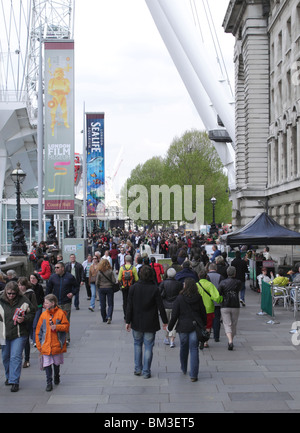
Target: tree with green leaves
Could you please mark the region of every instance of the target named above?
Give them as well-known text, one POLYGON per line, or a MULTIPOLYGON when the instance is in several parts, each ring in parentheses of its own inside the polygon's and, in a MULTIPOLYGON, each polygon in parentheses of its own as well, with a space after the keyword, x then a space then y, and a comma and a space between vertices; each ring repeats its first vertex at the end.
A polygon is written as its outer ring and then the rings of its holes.
POLYGON ((180 192, 184 191, 185 186, 192 185, 192 196, 193 210, 196 211, 196 186, 204 185, 204 219, 201 223, 208 224, 212 223, 212 206, 210 199, 214 196, 217 200, 215 211, 216 223, 231 222, 231 204, 228 197, 227 190, 228 180, 219 157, 206 132, 195 130, 184 132, 182 137, 174 139, 169 148, 165 157, 154 157, 133 169, 127 183, 127 188, 123 188, 123 195, 126 202, 121 203, 127 205, 127 209, 134 205, 137 213, 143 208, 144 212, 144 218, 134 221, 139 224, 146 224, 150 226, 163 223, 167 224, 177 219, 177 215, 183 215, 178 221, 193 222, 185 217, 184 212, 180 213, 180 207, 184 209, 184 193, 181 197, 182 202, 180 205, 180 192), (159 201, 154 194, 154 186, 168 187, 170 201, 166 203, 166 195, 160 195, 159 201), (163 214, 164 204, 170 207, 169 215, 163 214), (133 197, 129 197, 126 191, 133 191, 133 197), (150 217, 154 215, 156 219, 150 217))

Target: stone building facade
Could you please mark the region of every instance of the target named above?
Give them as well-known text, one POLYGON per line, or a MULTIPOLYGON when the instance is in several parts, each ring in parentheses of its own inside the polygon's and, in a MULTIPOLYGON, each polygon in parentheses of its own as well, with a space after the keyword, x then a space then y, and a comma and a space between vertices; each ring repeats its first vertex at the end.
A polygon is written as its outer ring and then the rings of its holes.
POLYGON ((235 227, 243 226, 259 212, 266 210, 279 223, 291 229, 300 231, 300 0, 230 0, 223 24, 225 31, 233 34, 235 39, 234 61, 235 65, 236 119, 236 190, 231 192, 233 203, 233 223, 235 227))

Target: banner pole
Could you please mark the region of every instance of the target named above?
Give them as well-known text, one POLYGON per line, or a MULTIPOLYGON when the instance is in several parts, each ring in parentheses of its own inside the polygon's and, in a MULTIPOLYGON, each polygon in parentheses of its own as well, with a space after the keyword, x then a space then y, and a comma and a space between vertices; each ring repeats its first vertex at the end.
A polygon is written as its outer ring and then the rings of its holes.
POLYGON ((83 108, 83 159, 82 157, 83 165, 83 216, 84 232, 83 230, 84 235, 84 239, 88 238, 87 237, 87 172, 86 159, 87 155, 86 154, 87 150, 86 141, 86 118, 85 107, 85 103, 84 101, 83 108))

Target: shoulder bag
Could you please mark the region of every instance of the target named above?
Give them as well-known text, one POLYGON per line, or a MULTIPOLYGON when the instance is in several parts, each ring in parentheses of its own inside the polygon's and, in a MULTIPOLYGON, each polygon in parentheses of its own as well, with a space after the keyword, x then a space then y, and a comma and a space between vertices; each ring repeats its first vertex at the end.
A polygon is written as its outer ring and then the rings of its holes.
POLYGON ((196 332, 199 343, 204 343, 208 341, 210 337, 210 332, 208 332, 204 326, 200 317, 195 317, 195 313, 189 304, 185 301, 187 305, 189 305, 190 311, 191 309, 191 313, 193 320, 193 322, 192 322, 196 332))
POLYGON ((101 271, 100 271, 103 276, 110 282, 111 282, 113 291, 115 293, 119 291, 120 289, 119 283, 113 283, 111 279, 110 279, 101 271))

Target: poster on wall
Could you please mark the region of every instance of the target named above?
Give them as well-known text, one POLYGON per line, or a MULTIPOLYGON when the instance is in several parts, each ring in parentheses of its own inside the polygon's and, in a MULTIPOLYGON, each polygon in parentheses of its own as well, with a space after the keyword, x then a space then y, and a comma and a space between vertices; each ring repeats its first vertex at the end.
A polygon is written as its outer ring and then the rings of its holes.
POLYGON ((86 127, 87 149, 86 161, 87 183, 87 218, 100 219, 105 216, 105 157, 104 134, 104 113, 86 113, 86 127))
POLYGON ((50 213, 72 213, 74 210, 74 41, 59 41, 45 41, 45 155, 44 159, 45 163, 45 212, 50 213))

